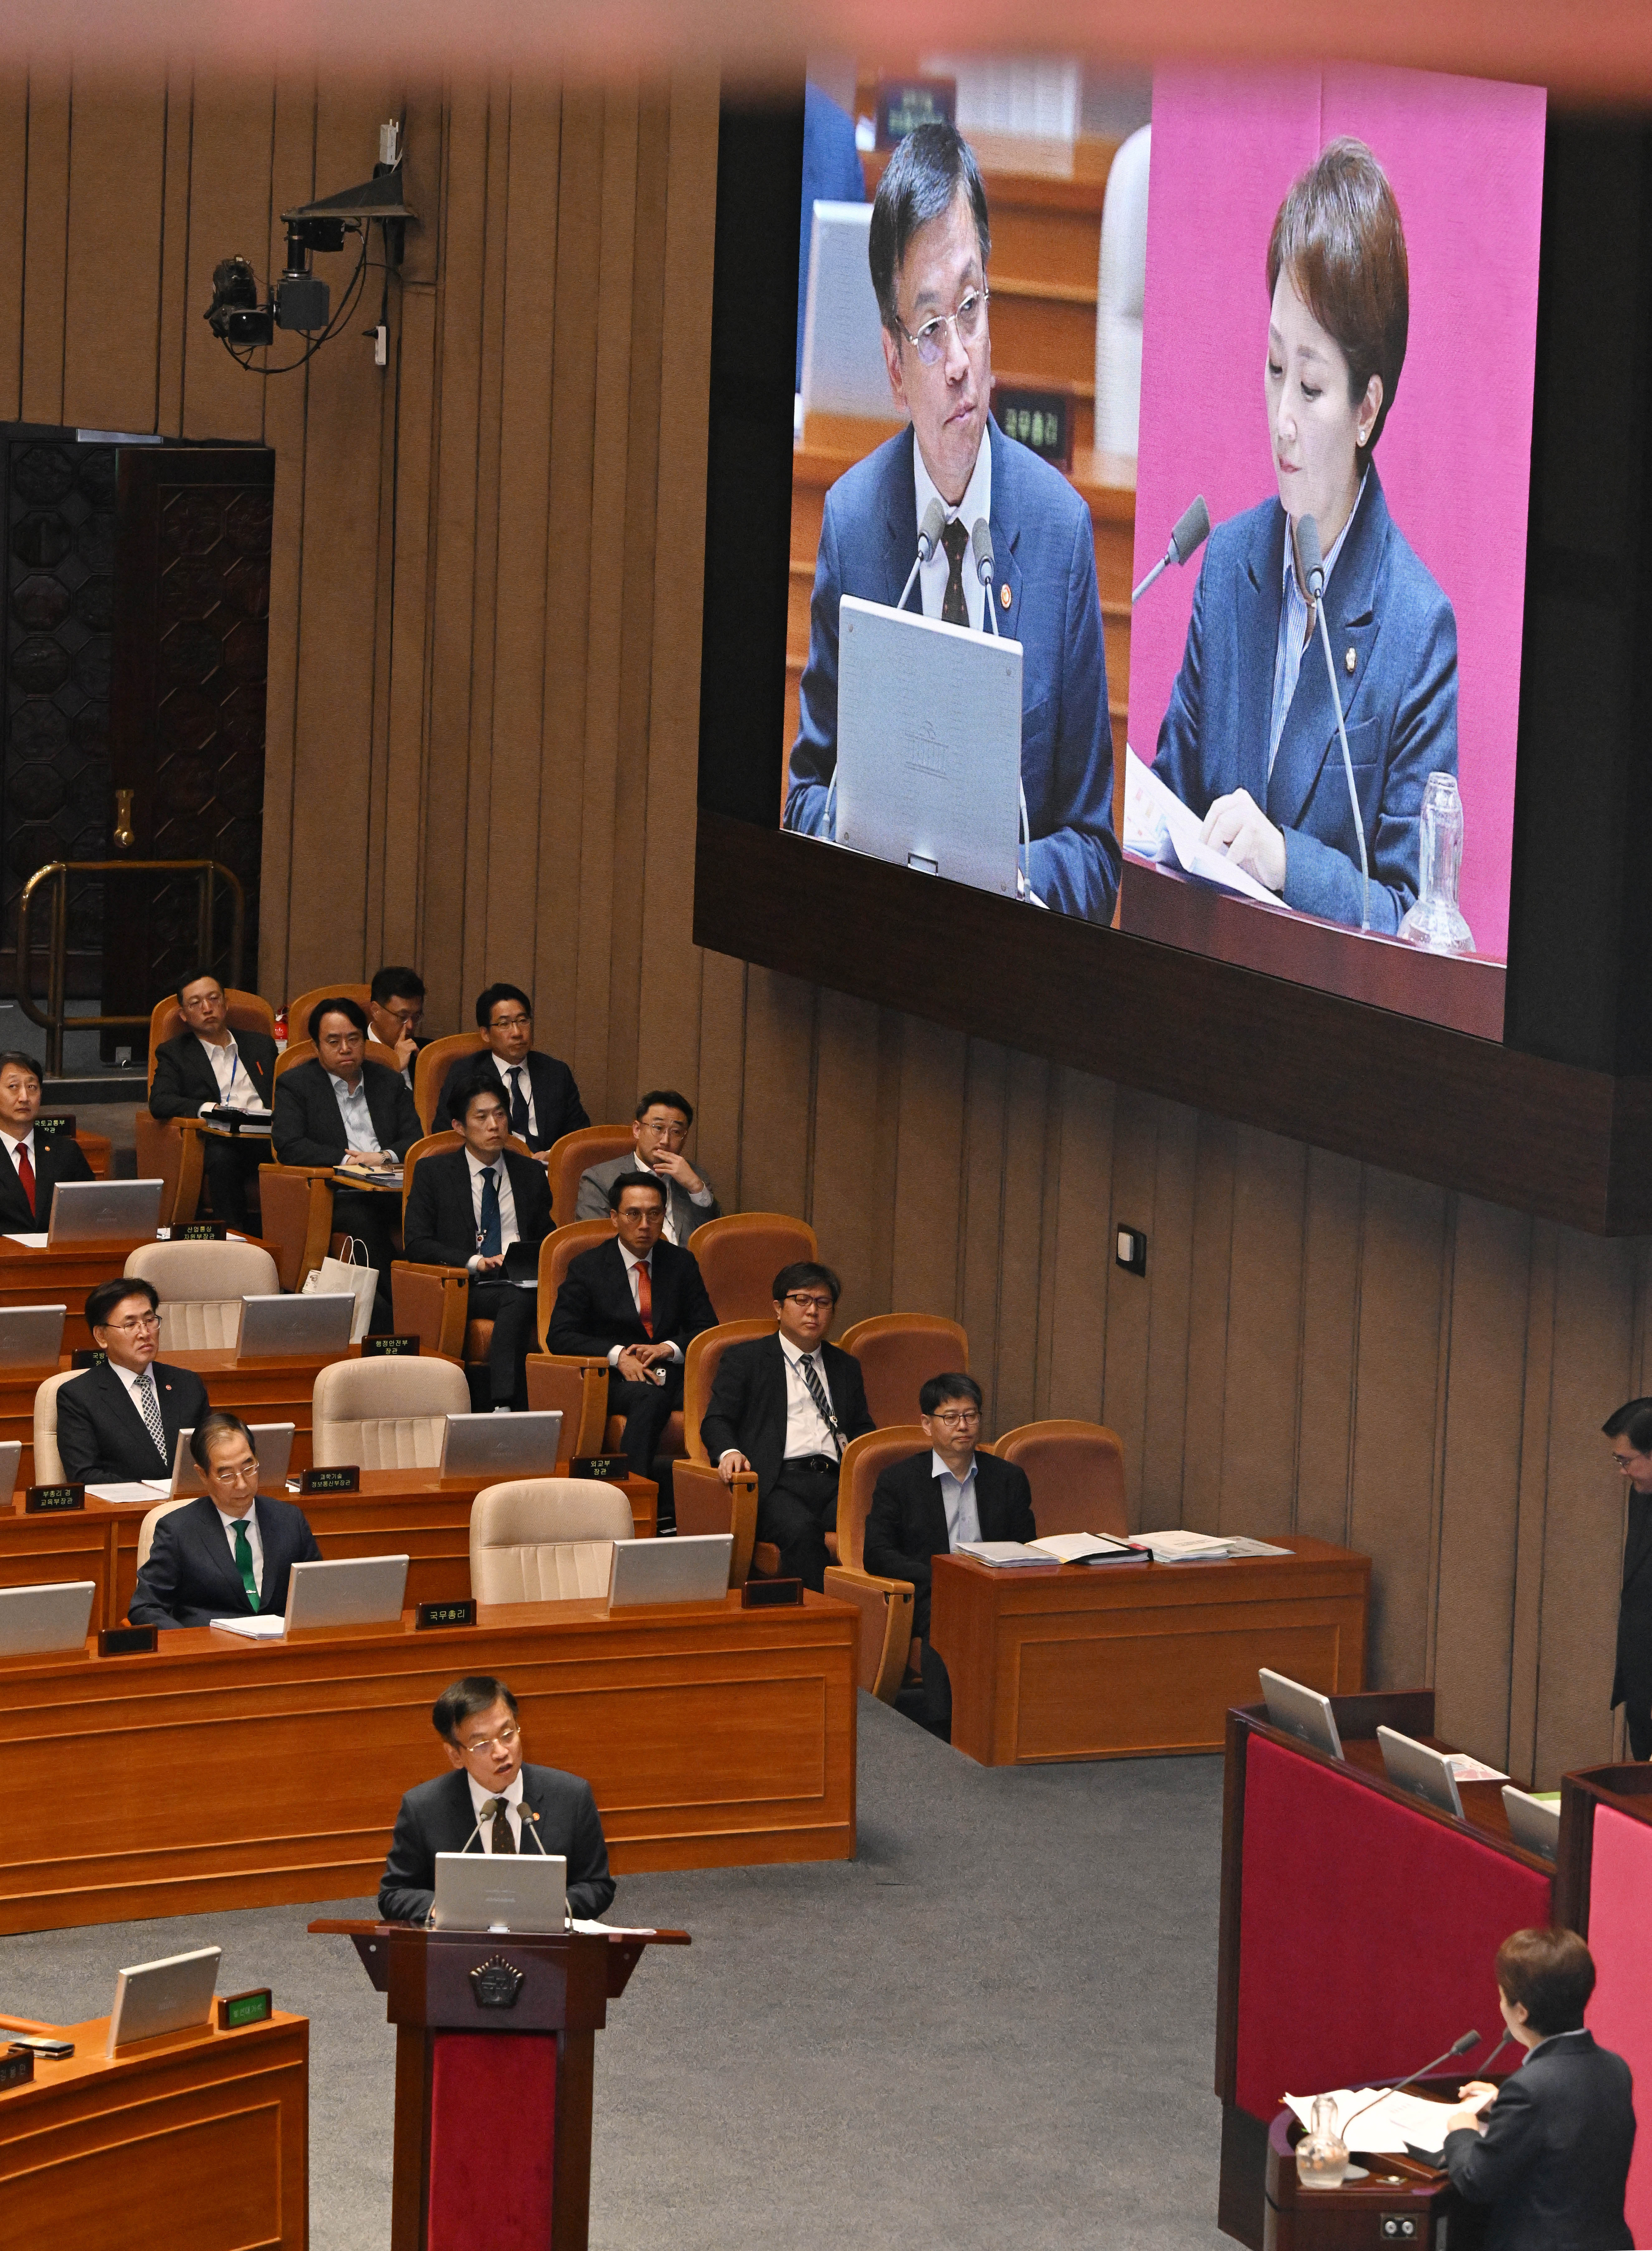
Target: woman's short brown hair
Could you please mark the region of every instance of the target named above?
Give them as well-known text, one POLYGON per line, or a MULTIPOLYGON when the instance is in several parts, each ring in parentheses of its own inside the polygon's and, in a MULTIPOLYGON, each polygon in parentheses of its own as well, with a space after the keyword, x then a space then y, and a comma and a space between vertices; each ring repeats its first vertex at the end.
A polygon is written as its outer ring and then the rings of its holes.
POLYGON ((1496 1957, 1496 1975, 1500 1989, 1510 2005, 1524 2005, 1530 2026, 1545 2037, 1583 2027, 1585 2010, 1596 1982, 1595 1966, 1583 1938, 1569 1929, 1552 1927, 1517 1930, 1504 1940, 1496 1957))
POLYGON ((1374 373, 1381 378, 1382 398, 1365 451, 1373 452, 1393 401, 1405 357, 1408 330, 1408 261, 1400 211, 1386 175, 1367 145, 1345 135, 1331 142, 1291 186, 1276 216, 1268 249, 1267 276, 1270 301, 1282 269, 1315 318, 1337 343, 1349 362, 1351 404, 1358 405, 1374 373))

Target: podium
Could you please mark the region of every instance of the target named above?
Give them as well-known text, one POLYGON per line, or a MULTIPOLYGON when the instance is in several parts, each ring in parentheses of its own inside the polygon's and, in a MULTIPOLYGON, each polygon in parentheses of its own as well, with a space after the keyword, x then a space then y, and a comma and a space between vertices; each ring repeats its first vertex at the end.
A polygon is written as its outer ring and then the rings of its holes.
POLYGON ((595 2037, 648 1944, 688 1945, 686 1932, 533 1935, 430 1930, 412 1925, 321 1919, 308 1926, 311 1934, 349 1936, 397 2031, 391 2251, 467 2251, 477 2241, 477 2214, 487 2213, 489 2251, 581 2251, 587 2245, 595 2037))
MULTIPOLYGON (((1350 2247, 1405 2244, 1422 2248, 1449 2241, 1450 2251, 1478 2251, 1484 2240, 1489 2207, 1470 2206, 1460 2197, 1446 2174, 1403 2154, 1361 2158, 1366 2178, 1346 2180, 1333 2190, 1303 2188, 1297 2181, 1294 2148, 1302 2130, 1290 2110, 1284 2109, 1272 2120, 1268 2142, 1264 2251, 1350 2251, 1350 2247)), ((1420 2082, 1423 2093, 1445 2096, 1460 2082, 1455 2074, 1448 2083, 1420 2082)))

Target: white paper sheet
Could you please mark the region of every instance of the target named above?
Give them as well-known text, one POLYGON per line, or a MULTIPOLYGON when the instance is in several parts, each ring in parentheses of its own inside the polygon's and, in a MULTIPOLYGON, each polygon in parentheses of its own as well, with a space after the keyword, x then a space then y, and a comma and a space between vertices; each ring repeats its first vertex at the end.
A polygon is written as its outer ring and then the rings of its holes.
POLYGON ((145 1504, 152 1506, 158 1500, 170 1498, 171 1487, 169 1480, 121 1482, 87 1486, 88 1496, 107 1502, 131 1505, 145 1504))
POLYGON ((285 1617, 278 1614, 262 1614, 250 1617, 242 1616, 215 1617, 209 1620, 209 1624, 215 1629, 225 1631, 252 1640, 272 1640, 283 1638, 285 1631, 285 1617))
POLYGON ((7 1235, 5 1239, 31 1249, 45 1249, 48 1244, 48 1234, 45 1231, 7 1235))
POLYGON ((1061 1559, 1022 1543, 1012 1541, 959 1542, 958 1552, 992 1567, 1016 1569, 1040 1568, 1057 1568, 1061 1559))
POLYGON ((1455 1778, 1460 1782, 1506 1782, 1510 1778, 1506 1773, 1475 1758, 1472 1755, 1460 1752, 1448 1755, 1448 1763, 1455 1778))
POLYGON ((1196 878, 1266 905, 1282 906, 1280 898, 1221 853, 1202 842, 1202 822, 1127 745, 1123 844, 1125 848, 1179 868, 1196 878))
MULTIPOLYGON (((1378 2090, 1368 2088, 1332 2090, 1331 2098, 1337 2106, 1338 2131, 1343 2133, 1352 2113, 1359 2113, 1345 2133, 1351 2149, 1375 2154, 1403 2154, 1408 2146, 1432 2151, 1442 2146, 1445 2120, 1453 2106, 1393 2090, 1372 2101, 1378 2090)), ((1310 2125, 1315 2096, 1296 2097, 1287 2094, 1284 2101, 1305 2128, 1310 2125)))

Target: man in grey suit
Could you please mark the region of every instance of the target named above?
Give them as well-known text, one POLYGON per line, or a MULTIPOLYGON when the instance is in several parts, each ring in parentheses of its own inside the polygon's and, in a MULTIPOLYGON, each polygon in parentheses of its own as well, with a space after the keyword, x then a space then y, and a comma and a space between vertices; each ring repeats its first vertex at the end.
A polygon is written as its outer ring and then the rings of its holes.
POLYGON ((581 1174, 576 1209, 577 1220, 608 1218, 610 1188, 621 1174, 642 1171, 660 1177, 667 1194, 664 1239, 683 1248, 696 1227, 720 1216, 720 1208, 711 1186, 681 1154, 695 1113, 687 1098, 674 1090, 653 1090, 642 1094, 634 1112, 632 1153, 588 1168, 581 1174))

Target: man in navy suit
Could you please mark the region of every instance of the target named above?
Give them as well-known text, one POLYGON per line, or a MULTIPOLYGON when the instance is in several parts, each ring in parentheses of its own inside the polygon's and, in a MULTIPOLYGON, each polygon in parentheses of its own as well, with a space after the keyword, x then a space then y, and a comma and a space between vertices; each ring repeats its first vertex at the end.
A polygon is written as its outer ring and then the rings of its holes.
POLYGON ((206 1494, 168 1513, 156 1526, 149 1557, 140 1571, 128 1616, 131 1623, 167 1628, 204 1626, 217 1617, 285 1615, 291 1565, 321 1560, 319 1547, 304 1514, 290 1503, 258 1493, 258 1459, 245 1423, 222 1409, 204 1415, 190 1435, 190 1453, 207 1486, 206 1494))
POLYGON ((1615 1669, 1610 1703, 1623 1706, 1630 1757, 1636 1761, 1652 1760, 1652 1399, 1636 1398, 1615 1411, 1603 1427, 1618 1471, 1628 1487, 1626 1531, 1616 1639, 1615 1669))
POLYGON ((826 1341, 842 1286, 832 1269, 812 1262, 797 1262, 780 1270, 772 1284, 777 1335, 731 1346, 722 1354, 700 1434, 725 1484, 739 1473, 755 1471, 758 1483, 757 1538, 779 1546, 782 1573, 822 1592, 828 1555, 837 1555, 836 1520, 841 1456, 848 1441, 874 1429, 858 1360, 826 1341))
POLYGON ((410 1261, 468 1269, 467 1319, 492 1321, 489 1366, 492 1403, 496 1411, 527 1406, 525 1362, 535 1337, 539 1250, 552 1227, 550 1188, 544 1166, 506 1146, 510 1133, 505 1101, 494 1072, 480 1060, 453 1090, 451 1125, 461 1135, 463 1146, 425 1155, 414 1168, 404 1222, 404 1253, 410 1261))
POLYGON ((883 1471, 877 1480, 865 1527, 862 1559, 867 1573, 910 1583, 914 1589, 913 1631, 920 1642, 925 1726, 950 1740, 951 1695, 947 1669, 929 1642, 932 1559, 974 1541, 1028 1541, 1037 1537, 1029 1482, 1022 1469, 978 1451, 983 1398, 979 1384, 964 1373, 931 1377, 919 1393, 920 1421, 930 1450, 905 1458, 883 1471))
MULTIPOLYGON (((571 1070, 563 1061, 533 1049, 533 1005, 528 994, 514 986, 497 982, 478 995, 474 1015, 507 1100, 511 1131, 535 1153, 548 1151, 557 1139, 590 1124, 571 1070)), ((469 1077, 474 1058, 464 1056, 449 1070, 438 1114, 450 1116, 452 1091, 461 1074, 469 1077)))
POLYGON ((1580 1936, 1567 1929, 1517 1930, 1498 1949, 1496 1964, 1501 2011, 1510 2034, 1528 2054, 1500 2088, 1487 2081, 1470 2081, 1460 2090, 1462 2106, 1447 2116, 1442 2149, 1453 2185, 1469 2203, 1490 2206, 1484 2238, 1486 2251, 1628 2251, 1635 2240, 1625 2219, 1625 2193, 1636 2129, 1630 2068, 1621 2056, 1598 2047, 1584 2024, 1585 2010, 1596 1982, 1593 1962, 1580 1936))
POLYGON ((490 1676, 471 1676, 456 1682, 438 1699, 431 1714, 453 1770, 406 1792, 402 1799, 378 1897, 379 1913, 385 1921, 425 1923, 433 1903, 437 1853, 467 1851, 565 1858, 568 1908, 576 1918, 594 1919, 605 1910, 615 1896, 600 1820, 589 1784, 570 1772, 523 1764, 517 1700, 506 1683, 490 1676))
POLYGON ((572 1259, 562 1281, 548 1326, 547 1344, 553 1354, 606 1357, 610 1366, 609 1411, 626 1416, 624 1448, 632 1475, 651 1479, 659 1441, 672 1412, 682 1404, 683 1354, 693 1337, 717 1322, 695 1256, 662 1240, 666 1185, 653 1174, 622 1174, 608 1189, 614 1236, 610 1241, 572 1259))
POLYGON ((156 1358, 160 1333, 159 1299, 154 1285, 142 1278, 117 1277, 89 1292, 84 1312, 93 1345, 106 1355, 104 1364, 88 1368, 61 1386, 56 1395, 57 1442, 66 1476, 75 1482, 116 1483, 170 1479, 179 1430, 196 1429, 210 1409, 207 1389, 196 1371, 163 1364, 156 1358))
POLYGON ((23 1051, 0 1051, 0 1229, 9 1233, 46 1233, 56 1186, 59 1181, 90 1181, 94 1176, 83 1151, 71 1134, 45 1134, 35 1126, 43 1098, 40 1066, 23 1051))
POLYGON ((857 464, 826 495, 811 610, 811 647, 803 677, 784 824, 798 833, 829 836, 828 792, 837 759, 840 601, 845 593, 896 605, 916 557, 918 525, 932 499, 940 501, 947 528, 916 585, 923 614, 982 631, 988 599, 1001 634, 1023 644, 1021 775, 1028 826, 1027 888, 1045 905, 1102 923, 1111 919, 1121 858, 1111 823, 1112 745, 1091 516, 1073 487, 1054 468, 1004 436, 989 414, 992 378, 986 274, 990 242, 985 193, 972 151, 951 127, 934 122, 908 134, 888 163, 874 199, 868 247, 891 392, 912 426, 857 464), (998 583, 985 589, 967 557, 971 526, 983 516, 990 523, 998 583))
MULTIPOLYGON (((175 987, 186 1029, 156 1049, 149 1097, 149 1113, 158 1119, 200 1116, 215 1107, 266 1112, 272 1106, 277 1053, 273 1037, 254 1029, 230 1029, 226 996, 218 977, 209 971, 189 973, 175 987)), ((270 1141, 263 1132, 253 1135, 204 1135, 204 1167, 215 1219, 242 1230, 250 1224, 245 1188, 270 1155, 270 1141)))

